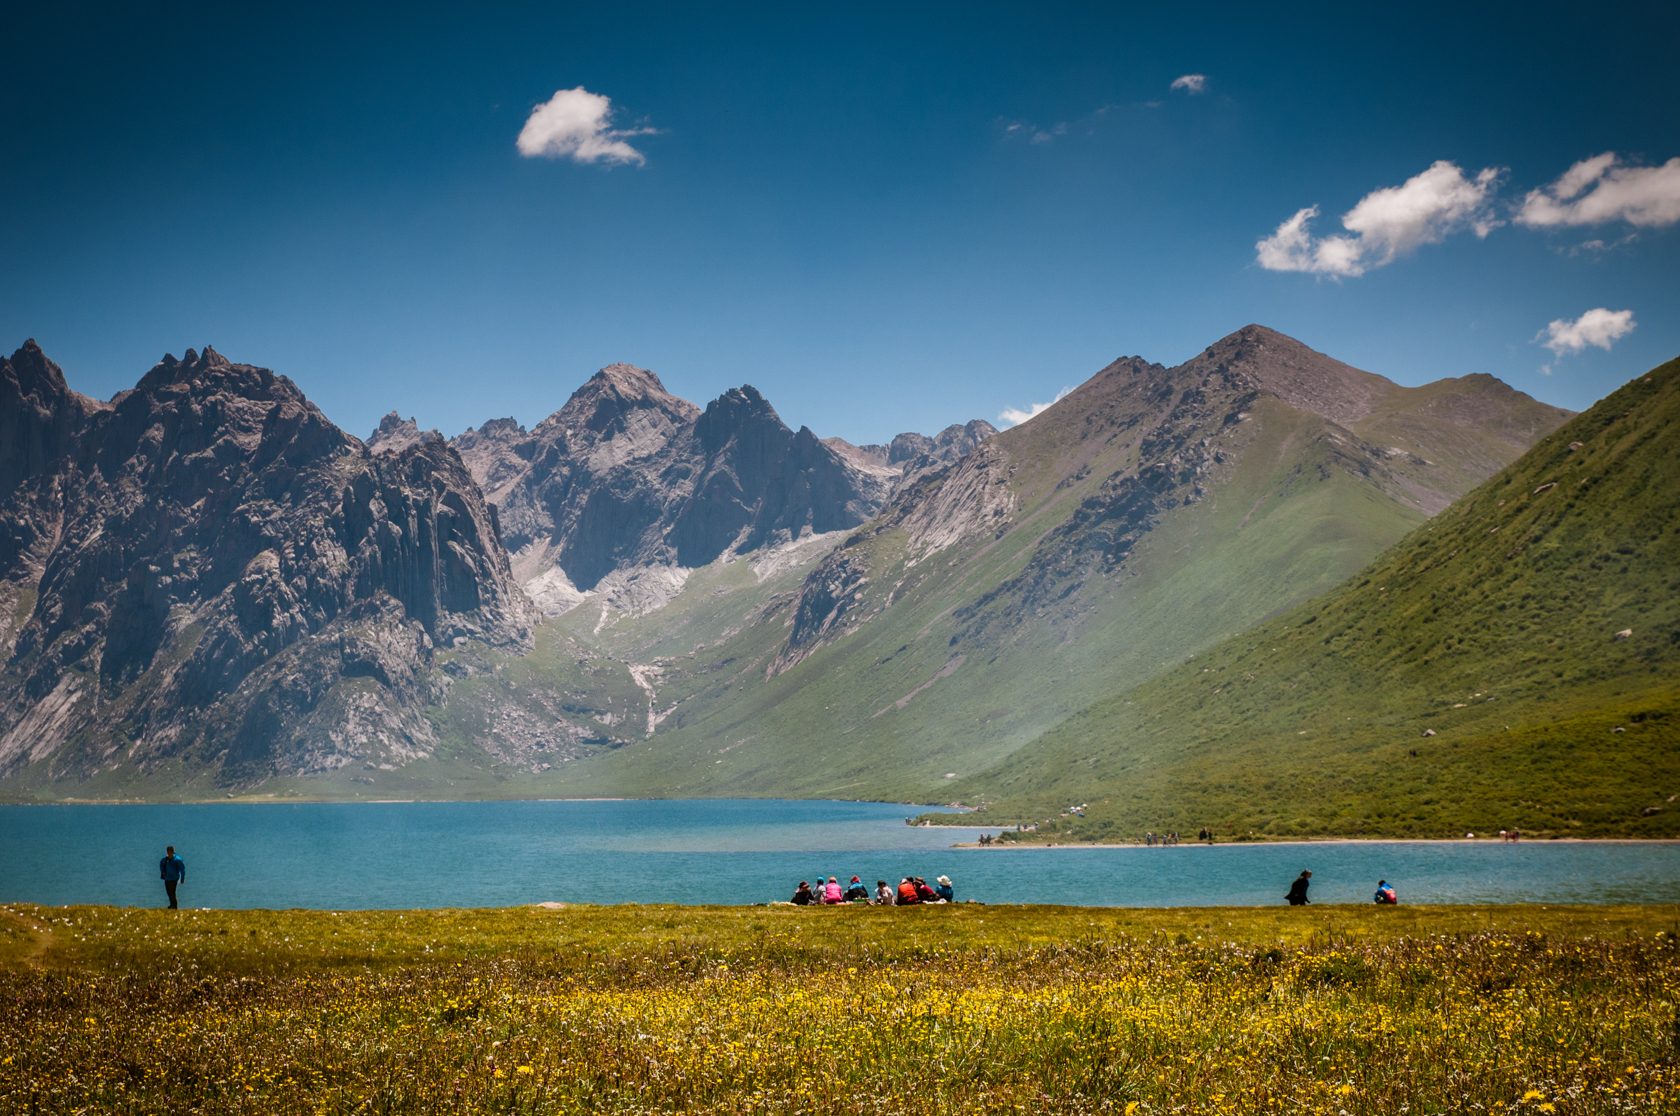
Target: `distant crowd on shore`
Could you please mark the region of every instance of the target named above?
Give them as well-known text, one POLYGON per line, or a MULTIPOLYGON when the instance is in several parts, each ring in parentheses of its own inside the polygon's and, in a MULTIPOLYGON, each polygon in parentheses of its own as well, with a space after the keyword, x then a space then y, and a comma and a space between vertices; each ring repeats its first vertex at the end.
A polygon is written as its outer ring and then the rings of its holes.
POLYGON ((878 881, 873 891, 856 874, 843 886, 834 875, 825 881, 819 876, 815 888, 807 881, 801 880, 790 901, 795 905, 830 905, 849 904, 885 906, 936 904, 955 902, 954 889, 949 877, 941 875, 932 886, 920 877, 904 877, 896 888, 883 879, 878 881))

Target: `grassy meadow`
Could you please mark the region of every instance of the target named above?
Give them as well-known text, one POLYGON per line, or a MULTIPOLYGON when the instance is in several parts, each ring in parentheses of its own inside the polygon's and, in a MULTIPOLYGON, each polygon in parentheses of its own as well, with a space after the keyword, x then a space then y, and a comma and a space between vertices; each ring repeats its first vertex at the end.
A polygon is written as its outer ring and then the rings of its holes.
POLYGON ((1679 1111, 1680 907, 1342 907, 1146 910, 962 905, 919 909, 618 907, 370 912, 168 911, 0 905, 0 1110, 19 1113, 854 1112, 1327 1113, 1608 1113, 1679 1111))

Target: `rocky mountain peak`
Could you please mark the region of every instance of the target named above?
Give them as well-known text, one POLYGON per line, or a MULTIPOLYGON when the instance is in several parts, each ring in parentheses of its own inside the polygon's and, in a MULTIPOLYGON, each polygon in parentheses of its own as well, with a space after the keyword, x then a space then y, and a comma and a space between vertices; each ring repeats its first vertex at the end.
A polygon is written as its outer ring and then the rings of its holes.
POLYGON ((382 418, 378 428, 370 435, 365 444, 369 451, 376 454, 398 452, 415 445, 443 441, 442 435, 435 429, 420 431, 414 418, 402 419, 394 409, 382 418))
MULTIPOLYGON (((512 417, 486 420, 476 432, 484 436, 499 437, 523 437, 527 433, 525 428, 512 417)), ((470 427, 468 432, 474 432, 470 427)))
POLYGON ((513 417, 486 420, 477 430, 469 428, 449 443, 458 453, 490 502, 496 504, 530 465, 537 443, 513 417))
POLYGON ((60 367, 47 357, 34 338, 30 338, 3 363, 24 396, 43 400, 69 394, 70 390, 60 367))
MULTIPOLYGON (((433 732, 425 718, 433 646, 477 640, 506 647, 527 646, 534 613, 512 578, 494 515, 454 451, 422 440, 402 452, 366 455, 289 381, 262 368, 232 363, 208 348, 159 362, 113 408, 85 413, 71 393, 24 433, 65 451, 53 458, 25 460, 34 473, 0 499, 0 765, 6 769, 52 752, 64 770, 85 771, 114 762, 146 767, 191 752, 236 780, 333 768, 369 756, 425 754, 433 732), (50 726, 17 719, 45 694, 59 694, 50 726)), ((0 406, 0 423, 29 416, 29 408, 0 406)))
POLYGON ((320 414, 291 381, 264 368, 231 362, 208 346, 202 354, 189 347, 180 360, 168 353, 143 376, 135 388, 120 394, 114 402, 117 412, 137 405, 136 398, 143 396, 208 399, 221 395, 264 402, 285 401, 320 414))
POLYGON ((95 412, 109 408, 70 390, 61 369, 46 356, 34 339, 29 339, 7 359, 0 359, 0 500, 20 484, 49 467, 51 463, 71 451, 77 437, 95 412))
POLYGON ((774 409, 758 390, 749 384, 728 390, 710 403, 696 422, 696 433, 706 453, 715 453, 732 438, 741 436, 756 428, 771 436, 791 433, 774 409))
POLYGON ((1395 385, 1385 378, 1353 367, 1314 350, 1290 337, 1253 323, 1212 345, 1190 364, 1225 369, 1238 373, 1259 389, 1268 391, 1297 409, 1315 413, 1350 428, 1375 411, 1395 385))
POLYGON ((898 464, 932 451, 934 447, 934 440, 926 435, 914 432, 904 432, 895 436, 890 444, 888 452, 888 463, 898 464))
POLYGON ((669 394, 655 372, 624 362, 616 362, 599 370, 584 386, 597 385, 610 388, 628 399, 664 396, 669 394))
POLYGON ((533 433, 540 441, 575 440, 592 443, 629 434, 639 439, 671 425, 691 423, 700 412, 693 404, 668 393, 655 373, 624 362, 602 368, 572 394, 563 407, 539 424, 533 433))

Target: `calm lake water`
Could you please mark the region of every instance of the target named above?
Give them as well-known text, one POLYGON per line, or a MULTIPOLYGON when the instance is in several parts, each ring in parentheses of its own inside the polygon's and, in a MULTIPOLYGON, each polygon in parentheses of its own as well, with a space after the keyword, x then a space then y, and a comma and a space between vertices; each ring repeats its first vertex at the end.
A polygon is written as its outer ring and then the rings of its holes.
POLYGON ((2 901, 162 905, 157 862, 170 843, 189 865, 182 906, 345 909, 515 905, 535 902, 741 904, 787 899, 800 879, 858 874, 866 881, 950 875, 960 897, 990 902, 1149 906, 1275 904, 1301 869, 1312 869, 1314 902, 1367 902, 1379 876, 1396 884, 1402 903, 1680 903, 1680 845, 1628 843, 1373 842, 1154 848, 952 849, 994 828, 911 828, 902 819, 924 808, 875 802, 683 801, 94 806, 0 806, 0 858, 11 867, 0 884, 2 901))

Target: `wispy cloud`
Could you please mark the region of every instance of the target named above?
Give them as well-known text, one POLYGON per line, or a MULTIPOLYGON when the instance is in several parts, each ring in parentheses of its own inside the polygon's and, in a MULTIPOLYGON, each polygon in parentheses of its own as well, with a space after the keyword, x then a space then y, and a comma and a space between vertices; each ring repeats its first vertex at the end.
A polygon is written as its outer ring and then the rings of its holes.
POLYGON ((1577 163, 1551 184, 1527 193, 1514 219, 1517 224, 1538 228, 1591 225, 1623 220, 1637 227, 1660 227, 1680 222, 1680 156, 1654 168, 1625 164, 1612 152, 1607 152, 1577 163))
POLYGON ((558 90, 550 100, 534 108, 517 138, 517 148, 523 157, 567 158, 582 164, 604 163, 610 165, 630 164, 643 165, 646 160, 642 153, 625 141, 625 137, 655 133, 656 129, 646 127, 618 130, 610 126, 613 110, 608 96, 589 92, 581 86, 558 90))
POLYGON ((1590 239, 1579 244, 1556 249, 1559 253, 1568 257, 1587 255, 1597 258, 1607 253, 1638 240, 1638 233, 1630 233, 1619 238, 1607 241, 1601 238, 1590 239))
POLYGON ((1575 320, 1562 319, 1554 320, 1534 338, 1560 357, 1568 353, 1579 353, 1590 345, 1608 351, 1616 341, 1632 332, 1637 326, 1631 310, 1611 311, 1605 308, 1595 308, 1584 313, 1575 320))
POLYGON ((1449 235, 1468 228, 1481 238, 1503 222, 1493 218, 1491 203, 1502 171, 1487 167, 1470 180, 1457 165, 1442 159, 1401 185, 1367 193, 1341 220, 1352 236, 1313 237, 1308 226, 1320 213, 1317 205, 1304 208, 1256 243, 1257 262, 1267 270, 1304 272, 1335 277, 1357 277, 1423 245, 1442 242, 1449 235))
POLYGON ((1170 89, 1175 90, 1182 89, 1192 95, 1200 94, 1205 91, 1207 82, 1206 76, 1202 74, 1186 74, 1177 78, 1170 83, 1170 89))
POLYGON ((1014 139, 1023 139, 1032 144, 1042 144, 1051 142, 1057 138, 1068 134, 1069 124, 1063 121, 1044 130, 1027 122, 1015 121, 1005 124, 1005 136, 1014 139))
POLYGON ((999 421, 1007 427, 1013 427, 1029 420, 1044 412, 1071 393, 1073 387, 1063 387, 1050 402, 1030 404, 1029 410, 1006 408, 999 415, 999 421))

